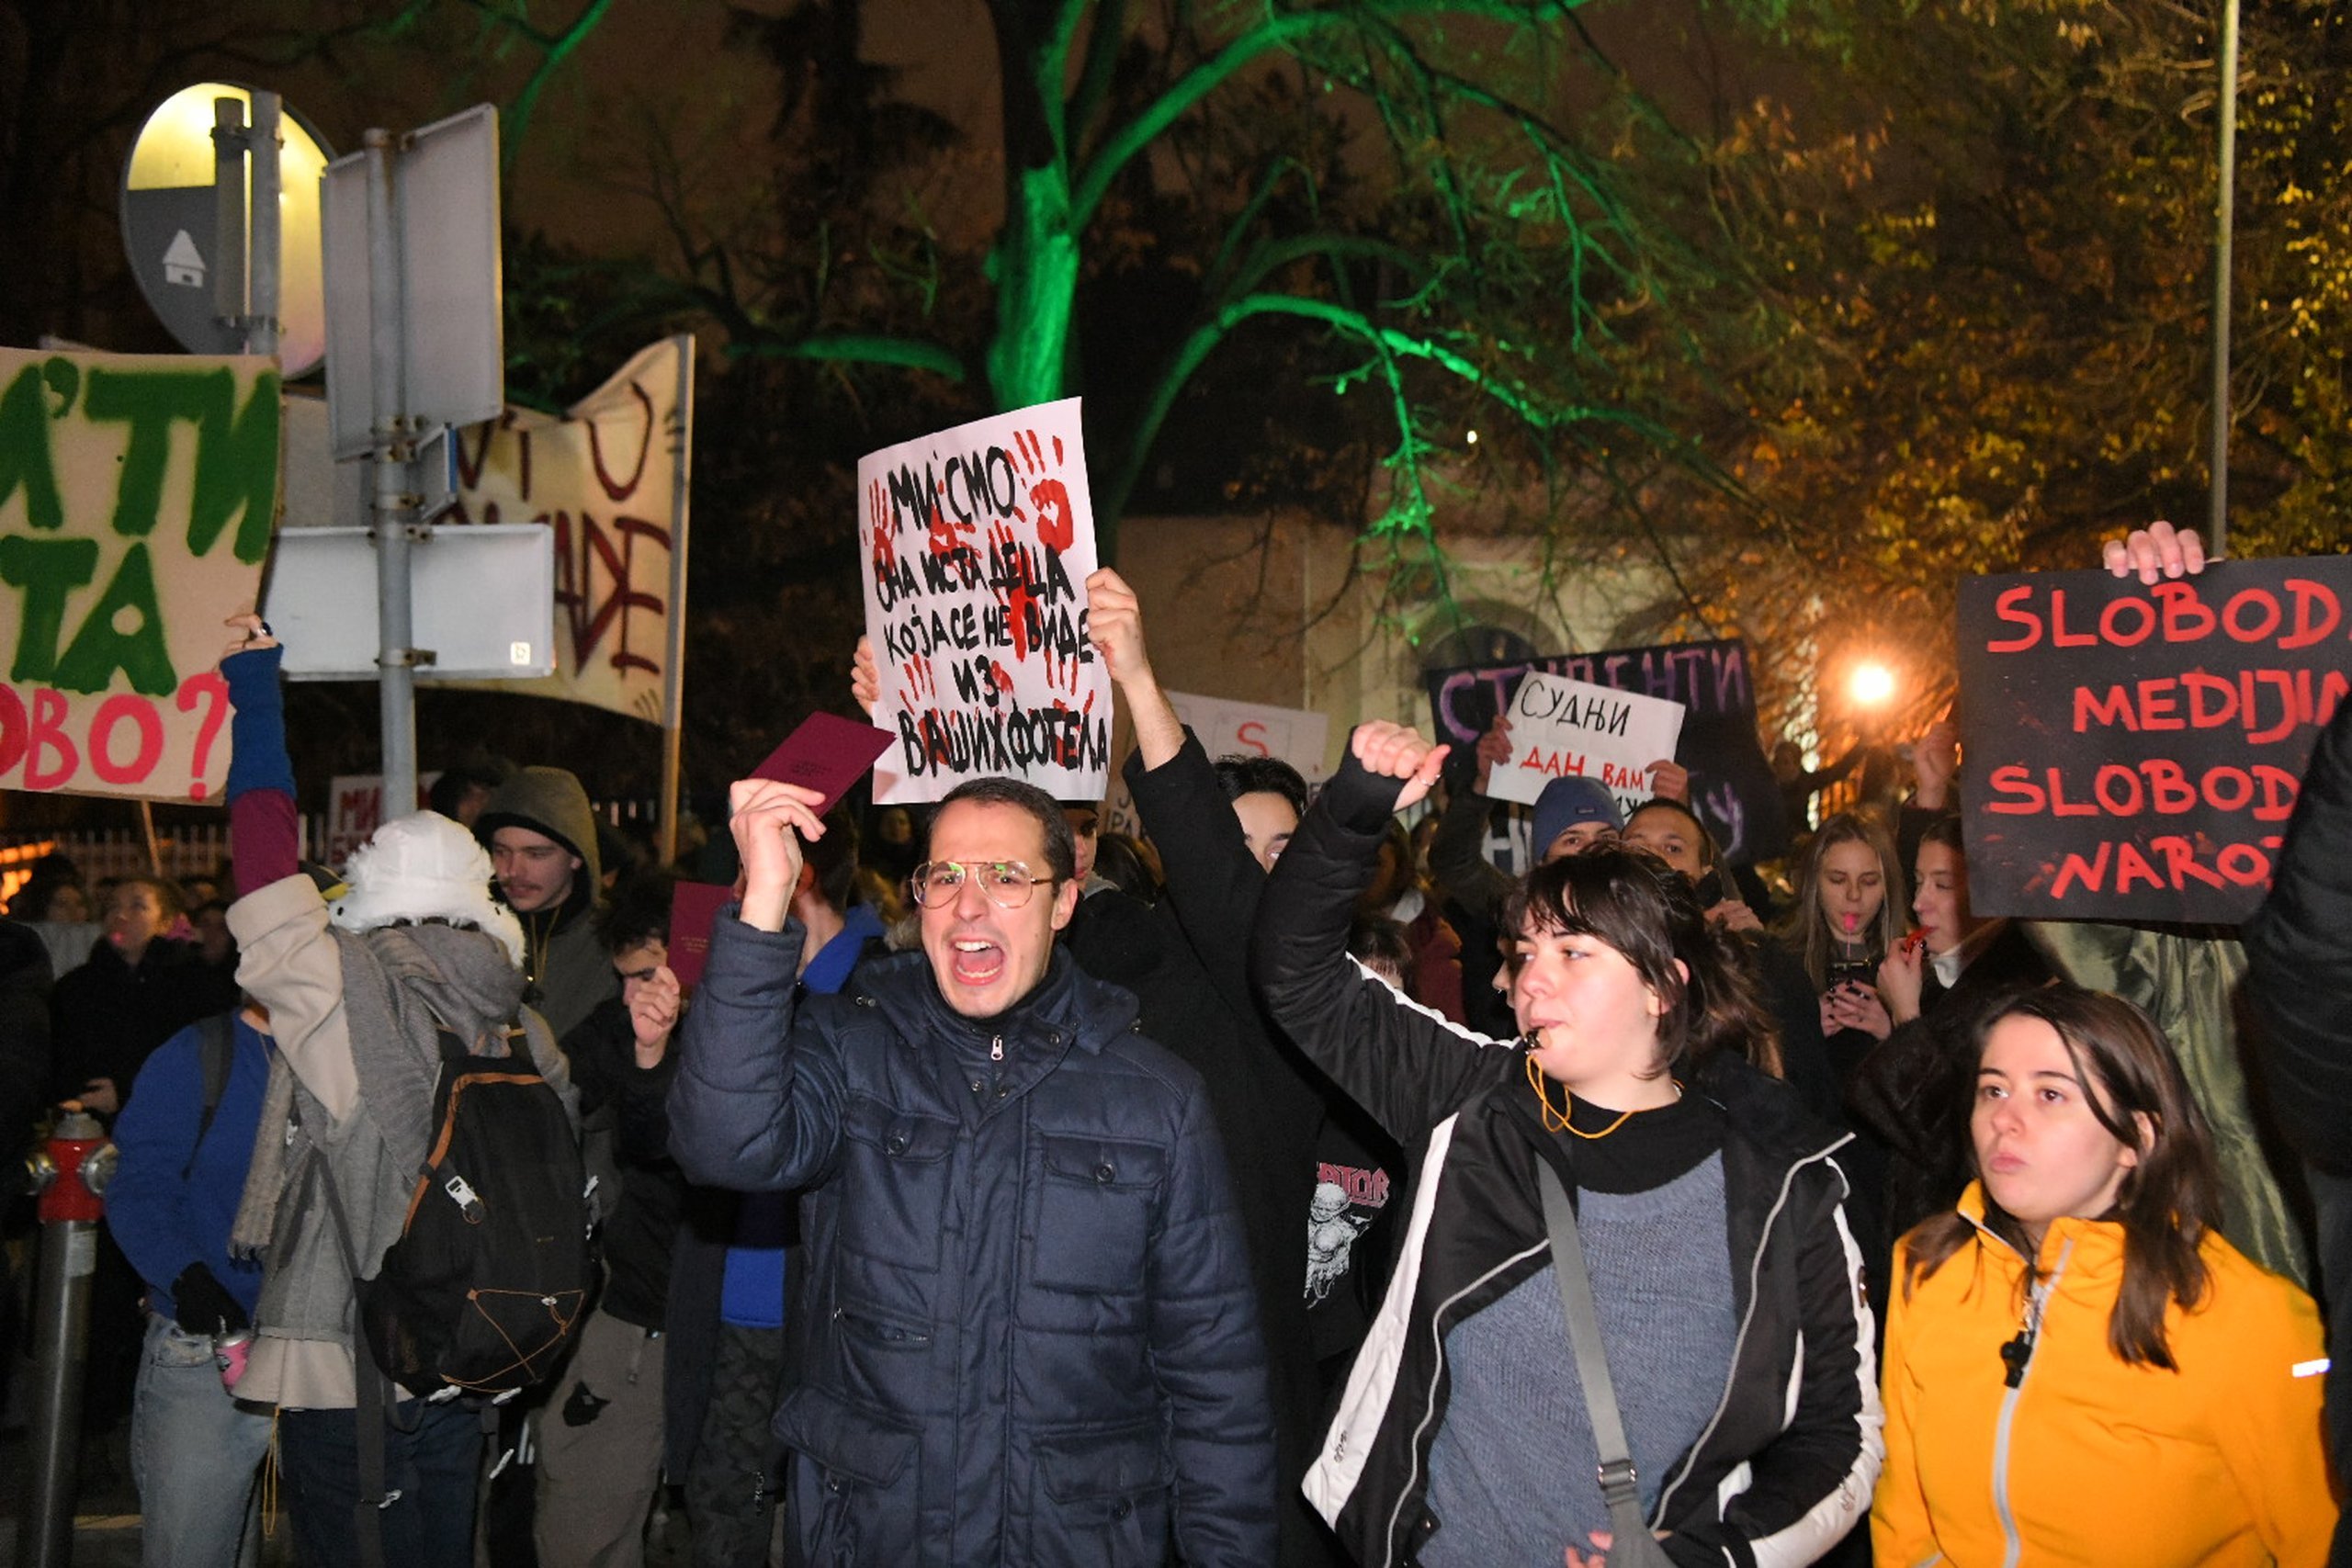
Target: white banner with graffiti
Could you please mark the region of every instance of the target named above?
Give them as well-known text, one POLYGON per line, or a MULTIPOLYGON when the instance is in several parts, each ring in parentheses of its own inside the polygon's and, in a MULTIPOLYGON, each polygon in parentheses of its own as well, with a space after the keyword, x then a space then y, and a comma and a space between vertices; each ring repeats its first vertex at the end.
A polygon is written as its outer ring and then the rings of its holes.
POLYGON ((218 797, 230 761, 226 692, 215 668, 227 637, 224 619, 254 605, 279 505, 279 374, 271 358, 0 351, 0 637, 9 660, 0 692, 0 788, 186 801, 218 797))
POLYGON ((691 434, 692 336, 680 335, 649 346, 560 420, 512 409, 497 422, 457 430, 458 511, 450 521, 464 523, 536 522, 554 530, 557 671, 537 680, 430 683, 481 686, 589 704, 656 723, 663 723, 673 614, 682 613, 691 434))

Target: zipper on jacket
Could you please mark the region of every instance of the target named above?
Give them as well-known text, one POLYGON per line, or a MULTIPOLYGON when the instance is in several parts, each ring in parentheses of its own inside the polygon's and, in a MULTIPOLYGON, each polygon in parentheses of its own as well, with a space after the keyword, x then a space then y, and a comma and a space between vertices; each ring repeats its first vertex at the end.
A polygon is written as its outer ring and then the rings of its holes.
POLYGON ((930 1345, 933 1336, 881 1318, 836 1307, 831 1315, 835 1323, 854 1325, 854 1330, 871 1339, 909 1346, 930 1345))
POLYGON ((1738 1381, 1740 1362, 1761 1297, 1760 1276, 1763 1256, 1800 1170, 1828 1156, 1852 1138, 1850 1133, 1827 1147, 1792 1164, 1784 1173, 1779 1191, 1758 1233, 1757 1253, 1749 1261, 1748 1300, 1734 1338, 1730 1369, 1714 1412, 1677 1468, 1662 1486, 1651 1517, 1652 1529, 1660 1529, 1677 1492, 1695 1466, 1707 1442, 1713 1438, 1726 1411, 1738 1381))
POLYGON ((1435 1358, 1433 1371, 1427 1389, 1423 1412, 1412 1433, 1407 1450, 1409 1466, 1383 1534, 1385 1554, 1380 1568, 1396 1568, 1396 1535, 1406 1500, 1425 1490, 1423 1439, 1437 1420, 1437 1388, 1445 1380, 1444 1317, 1456 1304, 1518 1263, 1549 1248, 1548 1234, 1543 1243, 1505 1258, 1433 1307, 1430 1325, 1435 1358))
POLYGON ((990 1061, 1001 1063, 1004 1059, 1003 1039, 1001 1033, 992 1037, 990 1052, 990 1061))
POLYGON ((1996 1425, 1993 1461, 1994 1501, 2005 1539, 2003 1568, 2018 1568, 2023 1551, 2009 1496, 2009 1474, 2013 1418, 2032 1365, 2032 1351, 2039 1338, 2046 1303, 2055 1291, 2071 1255, 2073 1243, 2070 1238, 2048 1280, 2030 1288, 2023 1325, 2018 1340, 2003 1342, 2003 1360, 2010 1370, 1996 1425), (2020 1348, 2021 1353, 2012 1356, 2012 1347, 2020 1348))

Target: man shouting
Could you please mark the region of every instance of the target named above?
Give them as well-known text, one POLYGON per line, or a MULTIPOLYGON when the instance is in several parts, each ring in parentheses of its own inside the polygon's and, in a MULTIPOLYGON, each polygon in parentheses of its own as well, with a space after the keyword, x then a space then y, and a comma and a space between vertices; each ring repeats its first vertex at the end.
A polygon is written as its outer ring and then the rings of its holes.
POLYGON ((673 1151, 690 1179, 744 1190, 801 1189, 804 1250, 791 1285, 797 1382, 777 1410, 776 1433, 794 1456, 790 1510, 806 1561, 870 1564, 1081 1564, 1159 1568, 1173 1551, 1192 1568, 1254 1568, 1274 1557, 1274 1468, 1265 1361, 1243 1241, 1204 1089, 1196 1073, 1136 1032, 1134 998, 1081 973, 1053 941, 1080 897, 1069 828, 1053 798, 1019 781, 967 782, 944 800, 910 888, 921 908, 922 950, 865 966, 840 998, 797 995, 798 923, 786 918, 805 841, 822 834, 809 791, 762 780, 734 785, 731 825, 746 870, 741 903, 718 920, 670 1105, 673 1151))

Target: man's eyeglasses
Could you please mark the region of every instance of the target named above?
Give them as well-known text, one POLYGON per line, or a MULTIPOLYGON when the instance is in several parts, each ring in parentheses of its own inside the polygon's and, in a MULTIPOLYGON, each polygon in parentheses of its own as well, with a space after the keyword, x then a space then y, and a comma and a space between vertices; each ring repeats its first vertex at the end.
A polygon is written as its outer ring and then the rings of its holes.
POLYGON ((1053 883, 1054 876, 1037 876, 1021 861, 978 862, 933 861, 918 866, 910 878, 910 889, 919 904, 931 908, 949 904, 958 897, 967 876, 976 878, 982 892, 991 904, 1007 910, 1026 905, 1035 886, 1053 883))

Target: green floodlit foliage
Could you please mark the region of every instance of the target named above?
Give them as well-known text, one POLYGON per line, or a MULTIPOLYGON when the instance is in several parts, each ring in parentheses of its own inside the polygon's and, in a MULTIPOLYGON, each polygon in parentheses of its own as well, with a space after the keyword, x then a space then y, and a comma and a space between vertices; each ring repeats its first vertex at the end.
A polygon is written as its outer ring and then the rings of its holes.
MULTIPOLYGON (((861 144, 841 199, 823 209, 823 254, 801 225, 726 234, 671 206, 691 299, 723 324, 731 354, 824 361, 855 389, 873 367, 919 370, 962 384, 978 413, 1087 393, 1098 525, 1106 553, 1168 431, 1209 387, 1267 378, 1329 396, 1327 410, 1283 413, 1323 422, 1326 441, 1301 440, 1339 492, 1376 476, 1363 511, 1372 558, 1442 556, 1443 519, 1469 504, 1444 478, 1464 428, 1483 429, 1497 463, 1566 492, 1568 476, 1613 451, 1698 460, 1667 416, 1623 399, 1610 352, 1686 352, 1671 318, 1680 293, 1719 282, 1670 231, 1651 231, 1623 197, 1623 164, 1665 134, 1634 106, 1577 16, 1589 0, 1342 0, 1147 6, 1122 0, 989 0, 1001 101, 1000 216, 979 245, 956 242, 910 194, 958 152, 959 127, 861 144), (1153 316, 1107 388, 1080 375, 1129 324, 1089 303, 1139 275, 1154 278, 1153 316)), ((817 36, 855 35, 855 0, 811 1, 745 29, 789 77, 817 36)), ((829 167, 842 131, 804 118, 778 147, 780 186, 786 155, 829 167)), ((894 107, 885 73, 865 66, 846 96, 817 107, 874 118, 894 107)), ((1236 468, 1276 459, 1245 452, 1236 468)))

